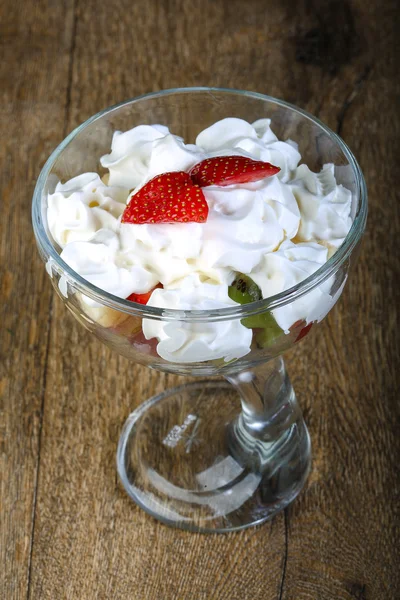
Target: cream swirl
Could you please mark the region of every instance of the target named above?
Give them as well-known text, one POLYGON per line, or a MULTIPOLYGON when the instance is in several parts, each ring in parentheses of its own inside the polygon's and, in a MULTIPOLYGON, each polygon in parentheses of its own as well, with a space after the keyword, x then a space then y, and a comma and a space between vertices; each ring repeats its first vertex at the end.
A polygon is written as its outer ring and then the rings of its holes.
POLYGON ((142 185, 151 178, 159 174, 170 171, 186 171, 204 158, 204 154, 199 149, 192 145, 185 145, 181 137, 170 134, 167 127, 159 125, 140 125, 124 133, 117 131, 113 134, 111 153, 103 156, 100 160, 102 166, 109 170, 109 185, 120 186, 132 189, 142 185))
MULTIPOLYGON (((158 338, 157 353, 167 361, 184 363, 199 362, 222 359, 226 362, 242 357, 249 352, 252 336, 251 330, 242 325, 239 319, 227 321, 213 322, 185 322, 176 320, 166 321, 143 319, 143 333, 147 339, 158 338)), ((236 306, 236 303, 229 298, 226 285, 218 285, 206 283, 202 283, 198 275, 193 275, 176 282, 175 287, 154 290, 147 305, 166 309, 165 315, 168 309, 181 310, 183 315, 188 310, 211 310, 236 306)))
POLYGON ((197 223, 178 223, 174 224, 147 224, 141 225, 121 224, 120 230, 121 252, 127 258, 138 261, 149 268, 155 276, 163 285, 167 285, 178 279, 181 279, 195 270, 196 261, 200 253, 202 241, 202 225, 197 223))
POLYGON ((350 229, 352 222, 350 214, 351 209, 352 195, 350 191, 341 185, 337 185, 334 175, 334 164, 326 164, 320 173, 315 174, 305 165, 301 165, 296 171, 294 178, 290 183, 290 187, 297 201, 301 215, 301 220, 297 238, 301 241, 317 240, 326 242, 337 248, 341 245, 350 229))
POLYGON ((211 268, 221 268, 248 273, 258 264, 264 254, 277 248, 284 237, 283 230, 272 207, 264 201, 262 195, 257 191, 242 189, 222 188, 205 188, 205 195, 210 208, 207 221, 203 226, 203 244, 198 263, 199 270, 206 272, 211 268))
POLYGON ((74 241, 87 241, 100 229, 104 228, 116 232, 119 227, 119 218, 125 207, 128 190, 122 188, 106 186, 101 180, 97 173, 85 173, 70 180, 64 184, 58 183, 53 194, 49 194, 47 213, 48 225, 55 242, 62 248, 74 241))
MULTIPOLYGON (((281 245, 278 251, 265 254, 261 262, 256 269, 251 272, 250 276, 260 287, 264 298, 278 294, 295 286, 314 273, 328 260, 328 249, 323 245, 313 242, 293 244, 290 240, 285 240, 281 245)), ((326 284, 319 286, 297 299, 280 308, 272 311, 275 319, 281 328, 288 333, 292 325, 298 321, 310 322, 319 320, 329 311, 333 301, 330 292, 331 281, 326 284)))
POLYGON ((61 258, 75 271, 92 284, 120 298, 127 298, 132 292, 139 293, 145 293, 157 284, 158 280, 155 274, 147 269, 136 260, 132 260, 119 251, 120 243, 118 236, 110 230, 104 229, 96 232, 89 241, 76 241, 68 243, 61 253, 61 258))

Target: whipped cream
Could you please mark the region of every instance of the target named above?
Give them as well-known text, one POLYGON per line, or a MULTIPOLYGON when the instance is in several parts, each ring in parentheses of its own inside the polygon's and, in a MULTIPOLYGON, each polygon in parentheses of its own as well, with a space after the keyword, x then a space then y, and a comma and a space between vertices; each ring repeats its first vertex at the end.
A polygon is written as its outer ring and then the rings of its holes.
POLYGON ((159 282, 155 273, 145 268, 137 262, 131 262, 130 257, 118 251, 120 246, 118 235, 109 230, 101 229, 92 236, 90 241, 78 241, 67 244, 60 256, 74 270, 92 284, 118 297, 127 298, 132 292, 132 288, 137 293, 145 293, 159 282))
POLYGON ((336 248, 342 244, 352 224, 352 220, 350 215, 351 209, 352 195, 350 191, 341 185, 337 185, 334 175, 334 168, 333 164, 326 164, 319 174, 312 173, 306 165, 299 166, 294 175, 294 179, 290 183, 290 187, 297 201, 302 216, 297 238, 303 241, 317 240, 327 242, 336 248))
POLYGON ((58 183, 53 194, 49 194, 48 199, 47 218, 49 228, 54 241, 63 249, 68 243, 79 240, 90 240, 98 230, 103 229, 117 231, 119 226, 119 219, 125 207, 127 195, 130 191, 125 188, 106 186, 101 180, 97 173, 85 173, 70 180, 64 184, 58 183))
MULTIPOLYGON (((126 298, 133 293, 146 293, 160 282, 164 287, 153 290, 148 305, 168 310, 210 310, 238 305, 228 297, 228 287, 237 272, 248 274, 259 286, 265 299, 299 283, 319 269, 344 240, 351 226, 352 192, 335 182, 334 165, 328 164, 316 175, 305 165, 299 165, 301 158, 296 143, 290 140, 279 141, 271 129, 269 119, 261 119, 252 124, 238 118, 228 118, 214 124, 198 134, 195 144, 186 144, 162 125, 141 125, 123 133, 118 131, 113 134, 110 154, 101 157, 100 163, 109 173, 102 180, 96 172, 82 174, 63 184, 58 183, 53 194, 49 194, 47 213, 50 232, 61 251, 61 257, 69 266, 92 284, 118 297, 126 298), (279 174, 256 182, 225 187, 211 186, 202 189, 210 210, 206 223, 145 224, 141 225, 121 223, 121 217, 132 192, 157 175, 170 171, 188 171, 202 159, 224 155, 239 155, 269 162, 281 168, 279 174)), ((147 339, 158 338, 158 354, 169 362, 198 362, 216 359, 231 360, 246 355, 250 350, 253 332, 237 320, 208 323, 191 323, 143 319, 143 333, 147 339)), ((341 290, 331 291, 334 281, 328 281, 301 298, 272 312, 277 322, 286 333, 299 319, 308 322, 319 320, 328 312, 341 290)))
MULTIPOLYGON (((252 336, 252 331, 241 324, 239 319, 214 323, 210 322, 200 322, 194 323, 175 321, 164 321, 143 319, 143 333, 147 339, 155 337, 159 340, 157 351, 167 361, 186 363, 219 359, 223 358, 226 362, 243 356, 249 352, 252 336)), ((237 306, 228 296, 227 285, 203 283, 197 273, 184 278, 174 286, 154 290, 147 305, 170 309, 181 310, 184 315, 184 310, 212 310, 237 306)))
MULTIPOLYGON (((296 285, 311 275, 327 261, 329 249, 315 242, 293 244, 290 240, 285 240, 277 251, 265 254, 256 269, 252 271, 251 277, 261 289, 263 297, 271 296, 282 292, 296 285)), ((282 307, 272 311, 275 319, 279 325, 285 332, 289 332, 291 326, 299 320, 311 321, 316 320, 315 313, 320 311, 323 315, 327 313, 326 307, 330 302, 331 296, 322 290, 319 286, 298 299, 282 307)))
POLYGON ((113 136, 110 154, 103 156, 100 160, 101 165, 109 171, 109 185, 135 189, 159 174, 171 171, 187 171, 194 165, 202 160, 205 156, 200 149, 193 145, 185 145, 182 138, 171 134, 166 126, 158 125, 140 125, 124 133, 116 131, 113 136))

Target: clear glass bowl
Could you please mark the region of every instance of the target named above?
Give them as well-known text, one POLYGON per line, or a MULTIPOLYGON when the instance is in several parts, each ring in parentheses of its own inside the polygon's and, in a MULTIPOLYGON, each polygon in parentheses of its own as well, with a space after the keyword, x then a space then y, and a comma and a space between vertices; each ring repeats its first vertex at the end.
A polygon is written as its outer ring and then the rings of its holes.
POLYGON ((155 369, 186 375, 208 377, 222 374, 226 381, 206 380, 173 389, 149 400, 132 413, 125 424, 118 447, 117 466, 122 483, 129 494, 142 508, 167 524, 198 531, 229 531, 260 523, 284 508, 301 490, 309 472, 311 455, 309 437, 282 359, 280 355, 315 329, 339 298, 357 254, 357 249, 366 224, 367 196, 364 178, 355 158, 344 142, 316 118, 289 104, 257 93, 213 88, 184 88, 148 94, 107 109, 89 119, 70 134, 53 152, 39 176, 33 199, 33 225, 39 251, 55 290, 78 321, 104 343, 127 358, 155 369), (109 152, 113 132, 144 124, 161 123, 191 144, 201 130, 226 117, 239 117, 251 122, 264 117, 272 119, 271 127, 280 140, 293 139, 298 143, 303 163, 317 173, 325 163, 333 163, 336 180, 351 191, 353 224, 343 244, 319 270, 296 286, 270 298, 242 306, 208 311, 188 311, 168 310, 145 306, 118 298, 90 284, 63 262, 49 232, 46 216, 47 198, 57 184, 87 171, 104 172, 99 163, 100 156, 109 152), (226 327, 236 321, 246 319, 247 327, 253 327, 253 340, 250 352, 237 360, 200 360, 196 362, 169 362, 158 356, 156 339, 146 340, 142 332, 143 318, 165 321, 177 327, 189 328, 226 327), (297 315, 304 309, 304 318, 296 319, 287 334, 271 324, 260 336, 259 315, 274 314, 280 310, 292 310, 297 315))

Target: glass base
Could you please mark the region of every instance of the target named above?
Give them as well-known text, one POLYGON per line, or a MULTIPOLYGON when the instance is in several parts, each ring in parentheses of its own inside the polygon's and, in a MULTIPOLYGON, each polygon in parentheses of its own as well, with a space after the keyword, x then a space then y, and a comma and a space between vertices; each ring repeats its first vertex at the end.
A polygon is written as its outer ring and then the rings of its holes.
POLYGON ((120 438, 117 456, 118 473, 125 489, 132 499, 149 514, 168 525, 194 531, 207 532, 224 532, 237 530, 261 523, 285 508, 301 491, 310 469, 311 452, 309 435, 301 415, 276 439, 267 442, 248 434, 242 427, 242 414, 239 394, 232 385, 223 381, 199 381, 168 390, 144 403, 128 417, 120 438))

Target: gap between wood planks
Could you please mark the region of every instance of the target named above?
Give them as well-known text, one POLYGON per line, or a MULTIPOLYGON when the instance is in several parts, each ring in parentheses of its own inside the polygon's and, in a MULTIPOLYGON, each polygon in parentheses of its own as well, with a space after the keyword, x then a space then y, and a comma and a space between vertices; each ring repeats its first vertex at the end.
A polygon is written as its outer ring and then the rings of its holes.
MULTIPOLYGON (((47 324, 46 355, 45 355, 40 412, 39 417, 38 442, 38 454, 36 470, 34 477, 34 493, 32 509, 32 521, 28 565, 27 591, 26 596, 27 600, 30 598, 31 589, 32 561, 34 543, 38 490, 40 470, 40 465, 43 421, 44 417, 44 410, 47 382, 48 360, 49 356, 52 320, 53 308, 54 294, 50 295, 49 314, 47 324)), ((63 140, 68 132, 68 126, 70 115, 71 96, 73 69, 75 55, 78 12, 78 4, 79 0, 73 0, 73 19, 70 50, 69 55, 68 75, 64 116, 63 140)))

